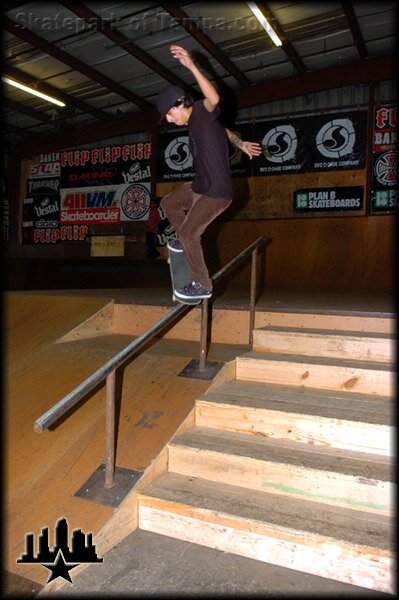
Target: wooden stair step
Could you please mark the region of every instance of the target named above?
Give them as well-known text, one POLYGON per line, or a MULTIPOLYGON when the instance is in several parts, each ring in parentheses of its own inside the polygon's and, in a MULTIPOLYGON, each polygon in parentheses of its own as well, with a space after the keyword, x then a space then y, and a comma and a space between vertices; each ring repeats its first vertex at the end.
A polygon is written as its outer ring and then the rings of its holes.
POLYGON ((341 311, 329 310, 329 311, 302 309, 296 309, 279 311, 274 308, 270 308, 267 312, 265 317, 261 321, 257 314, 257 323, 267 326, 278 327, 319 328, 317 329, 343 330, 361 332, 390 333, 395 334, 397 330, 396 323, 396 314, 389 312, 370 312, 366 313, 352 310, 344 315, 341 311))
POLYGON ((320 389, 297 387, 240 380, 232 380, 206 393, 196 401, 195 416, 196 425, 234 431, 240 431, 273 438, 289 439, 305 443, 351 449, 358 451, 388 455, 394 455, 394 420, 392 399, 388 397, 320 389))
POLYGON ((393 582, 392 570, 394 541, 391 520, 386 516, 265 492, 259 491, 169 472, 164 474, 138 495, 139 511, 139 528, 281 566, 385 592, 392 592, 393 582))
POLYGON ((393 366, 389 363, 370 361, 361 361, 297 355, 291 355, 250 351, 236 358, 236 378, 249 380, 326 389, 332 389, 382 395, 394 395, 396 378, 393 366))
POLYGON ((253 350, 260 352, 282 353, 342 358, 349 358, 359 360, 393 362, 395 355, 395 336, 391 334, 384 334, 339 330, 317 329, 294 327, 275 327, 267 326, 253 330, 253 350))
POLYGON ((329 503, 388 514, 392 509, 392 501, 393 459, 381 456, 333 448, 303 444, 288 440, 279 440, 249 435, 245 433, 226 431, 203 427, 194 427, 176 437, 168 444, 169 470, 186 475, 190 475, 248 488, 282 493, 329 503))

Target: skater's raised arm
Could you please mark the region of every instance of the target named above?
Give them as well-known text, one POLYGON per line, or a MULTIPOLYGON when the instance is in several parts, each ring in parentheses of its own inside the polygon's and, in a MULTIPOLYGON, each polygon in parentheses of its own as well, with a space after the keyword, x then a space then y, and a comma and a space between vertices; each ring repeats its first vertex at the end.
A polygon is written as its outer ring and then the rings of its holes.
POLYGON ((205 107, 209 112, 213 112, 217 106, 220 100, 220 97, 217 91, 213 85, 194 63, 189 52, 182 47, 177 45, 171 45, 170 49, 173 56, 180 61, 180 63, 191 71, 195 78, 204 96, 204 103, 205 107))
POLYGON ((238 132, 233 132, 226 128, 225 129, 226 133, 231 143, 235 145, 249 156, 252 161, 253 156, 258 156, 262 153, 262 148, 260 144, 256 142, 243 141, 237 133, 238 132))

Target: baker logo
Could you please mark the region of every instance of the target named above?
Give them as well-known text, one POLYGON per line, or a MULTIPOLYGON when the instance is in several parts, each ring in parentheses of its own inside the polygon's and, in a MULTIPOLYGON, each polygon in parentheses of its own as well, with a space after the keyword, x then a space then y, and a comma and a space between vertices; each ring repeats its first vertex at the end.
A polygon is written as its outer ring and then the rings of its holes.
POLYGON ((267 160, 274 163, 283 163, 294 158, 297 147, 297 136, 294 127, 290 125, 280 125, 269 130, 262 140, 263 153, 267 160))
POLYGON ((144 219, 143 218, 149 210, 150 206, 150 194, 148 189, 144 185, 138 184, 132 184, 126 188, 122 195, 121 202, 121 206, 124 213, 129 219, 136 220, 144 219))
POLYGON ((316 138, 316 145, 319 152, 324 156, 331 158, 338 158, 350 154, 353 150, 356 136, 353 124, 350 119, 345 118, 343 119, 334 119, 325 124, 318 132, 316 138))
POLYGON ((17 563, 35 564, 36 563, 40 564, 51 572, 47 581, 48 583, 60 577, 72 583, 69 571, 83 563, 102 563, 104 558, 98 558, 95 547, 93 543, 91 533, 85 534, 79 529, 74 529, 72 533, 72 550, 69 546, 68 541, 68 524, 66 518, 62 518, 57 521, 55 532, 55 544, 50 550, 49 543, 49 532, 48 527, 42 529, 41 533, 38 537, 38 550, 36 554, 34 552, 34 533, 27 533, 25 540, 25 552, 17 561, 17 563))
POLYGON ((376 161, 374 166, 374 170, 375 176, 380 184, 387 186, 391 186, 397 183, 397 152, 387 152, 379 157, 376 161))
POLYGON ((188 136, 181 136, 172 140, 168 145, 165 151, 165 161, 169 168, 176 171, 183 171, 192 167, 193 163, 192 155, 191 155, 189 147, 189 140, 188 136))

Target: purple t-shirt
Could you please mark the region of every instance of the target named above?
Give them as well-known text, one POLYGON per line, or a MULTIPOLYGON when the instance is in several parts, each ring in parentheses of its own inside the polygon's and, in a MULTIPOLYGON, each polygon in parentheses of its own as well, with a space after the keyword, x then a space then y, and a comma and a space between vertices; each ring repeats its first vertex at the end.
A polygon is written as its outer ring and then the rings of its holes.
POLYGON ((226 132, 217 117, 220 113, 219 107, 210 113, 204 106, 204 100, 194 102, 188 125, 188 129, 190 141, 190 150, 193 155, 195 175, 192 186, 192 191, 214 198, 232 199, 233 195, 233 190, 228 155, 228 142, 226 132))

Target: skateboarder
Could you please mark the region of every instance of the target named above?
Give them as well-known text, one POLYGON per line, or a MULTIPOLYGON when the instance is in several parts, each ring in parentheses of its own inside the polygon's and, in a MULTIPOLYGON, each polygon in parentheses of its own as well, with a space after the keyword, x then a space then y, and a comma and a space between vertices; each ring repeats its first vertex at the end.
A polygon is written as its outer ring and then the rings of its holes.
POLYGON ((212 283, 204 259, 201 243, 201 236, 209 224, 232 203, 233 189, 228 157, 228 138, 251 158, 260 154, 262 150, 260 144, 242 140, 232 132, 224 128, 217 118, 220 113, 218 92, 193 61, 188 51, 177 45, 170 45, 172 56, 190 70, 197 82, 204 98, 196 102, 180 87, 171 85, 158 95, 156 103, 161 116, 161 120, 165 117, 168 123, 180 126, 188 126, 190 149, 194 162, 195 176, 193 181, 186 183, 163 198, 160 203, 169 221, 175 229, 179 239, 167 243, 170 250, 184 252, 192 280, 181 288, 173 290, 178 299, 209 298, 212 294, 212 283))

